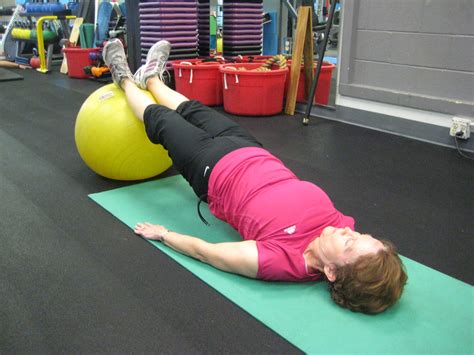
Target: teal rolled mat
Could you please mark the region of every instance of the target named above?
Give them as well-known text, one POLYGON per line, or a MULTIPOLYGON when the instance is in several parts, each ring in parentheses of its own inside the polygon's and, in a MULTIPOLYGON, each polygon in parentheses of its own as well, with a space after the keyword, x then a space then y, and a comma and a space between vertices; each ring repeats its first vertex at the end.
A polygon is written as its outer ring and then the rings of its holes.
POLYGON ((79 30, 81 48, 93 48, 94 46, 94 25, 89 23, 85 23, 80 26, 80 32, 79 30))
MULTIPOLYGON (((306 353, 358 353, 363 354, 386 353, 468 354, 473 352, 473 287, 402 256, 409 275, 409 282, 399 303, 384 313, 374 316, 351 312, 339 307, 332 302, 325 282, 309 283, 291 283, 259 281, 220 271, 210 266, 180 254, 156 242, 150 242, 209 285, 306 353)), ((148 222, 162 224, 175 231, 200 237, 210 242, 240 241, 238 233, 226 224, 214 218, 202 204, 203 215, 211 224, 210 228, 203 224, 196 213, 197 198, 185 180, 180 175, 89 195, 93 200, 131 228, 138 222, 148 222)))

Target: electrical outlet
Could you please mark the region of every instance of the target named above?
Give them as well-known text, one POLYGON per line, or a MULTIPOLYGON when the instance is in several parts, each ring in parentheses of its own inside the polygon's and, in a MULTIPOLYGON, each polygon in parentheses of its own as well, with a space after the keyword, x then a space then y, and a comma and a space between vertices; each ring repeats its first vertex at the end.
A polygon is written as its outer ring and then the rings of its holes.
POLYGON ((453 117, 452 122, 452 124, 450 130, 450 135, 458 138, 467 140, 470 136, 470 130, 471 120, 469 119, 457 117, 453 117))

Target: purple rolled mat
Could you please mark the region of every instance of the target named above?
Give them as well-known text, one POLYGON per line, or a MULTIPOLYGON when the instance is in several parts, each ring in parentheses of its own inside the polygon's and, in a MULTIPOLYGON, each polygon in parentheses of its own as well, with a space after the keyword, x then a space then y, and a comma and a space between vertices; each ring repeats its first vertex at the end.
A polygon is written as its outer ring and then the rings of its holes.
MULTIPOLYGON (((172 60, 181 60, 185 61, 188 59, 195 59, 198 57, 198 53, 196 52, 192 53, 191 53, 184 55, 170 56, 169 59, 172 60)), ((167 70, 170 71, 173 69, 172 66, 172 65, 169 66, 171 67, 167 70)))
MULTIPOLYGON (((172 43, 172 50, 175 49, 179 49, 188 48, 192 49, 197 47, 198 43, 197 39, 196 41, 193 42, 189 41, 176 41, 172 43)), ((144 49, 150 47, 162 39, 156 40, 158 39, 153 39, 151 40, 141 40, 141 45, 144 49)))
POLYGON ((255 13, 256 14, 251 14, 239 12, 240 13, 226 14, 225 13, 224 20, 225 21, 228 19, 247 19, 245 18, 252 19, 263 19, 263 12, 255 13))
POLYGON ((141 24, 140 26, 141 30, 150 31, 161 31, 165 32, 172 31, 197 31, 197 26, 195 25, 181 25, 177 26, 161 25, 145 25, 141 24))
POLYGON ((224 3, 223 6, 224 10, 231 8, 239 8, 243 7, 252 8, 258 8, 263 10, 263 4, 256 4, 241 2, 243 3, 236 2, 232 2, 234 3, 224 3))
POLYGON ((223 48, 225 52, 226 51, 249 50, 253 50, 260 49, 262 48, 262 44, 256 44, 258 45, 253 44, 235 45, 224 44, 223 48))
MULTIPOLYGON (((224 32, 225 33, 229 31, 239 33, 244 33, 243 31, 251 31, 251 33, 260 32, 263 30, 263 26, 259 25, 256 26, 252 25, 242 25, 238 26, 234 25, 232 26, 224 26, 223 30, 224 32)), ((245 33, 249 33, 250 32, 245 32, 245 33)))
POLYGON ((229 50, 225 49, 223 50, 224 54, 224 56, 239 55, 261 55, 262 49, 262 48, 258 49, 243 49, 229 50))
POLYGON ((180 48, 174 49, 172 50, 170 55, 176 56, 177 55, 185 55, 190 53, 194 53, 197 52, 197 48, 193 47, 194 48, 180 48))
POLYGON ((172 14, 164 13, 157 12, 155 13, 140 14, 139 17, 141 19, 174 19, 178 20, 193 19, 197 19, 197 15, 194 13, 174 13, 172 14))
POLYGON ((248 48, 242 47, 244 48, 240 48, 230 49, 224 48, 223 53, 224 51, 224 55, 233 54, 233 55, 246 54, 257 54, 261 53, 262 49, 262 47, 252 48, 248 48))
POLYGON ((230 40, 226 37, 224 35, 223 41, 226 46, 245 45, 261 45, 263 41, 259 40, 230 40))
POLYGON ((245 49, 257 49, 262 47, 262 43, 254 43, 244 44, 238 43, 232 44, 225 42, 223 44, 224 50, 228 50, 245 49))
POLYGON ((179 8, 173 7, 166 7, 162 8, 139 8, 139 14, 155 13, 159 12, 160 13, 181 13, 188 12, 195 13, 195 8, 193 7, 177 7, 179 8))
POLYGON ((244 24, 255 25, 263 24, 263 17, 259 19, 228 19, 224 17, 224 25, 244 24))
POLYGON ((262 9, 258 8, 237 7, 235 8, 226 8, 225 14, 242 13, 263 13, 263 7, 262 9))
POLYGON ((225 52, 225 50, 223 55, 227 58, 231 59, 232 58, 237 57, 241 55, 243 56, 254 55, 262 55, 262 51, 248 51, 230 52, 225 52))
POLYGON ((139 6, 140 8, 151 7, 175 7, 180 6, 178 7, 186 6, 195 7, 197 3, 193 0, 177 0, 175 1, 154 1, 146 2, 140 1, 139 6))
POLYGON ((199 33, 196 31, 170 31, 166 32, 162 31, 145 31, 141 30, 140 35, 143 37, 153 37, 151 36, 160 37, 172 36, 175 37, 179 36, 183 37, 192 38, 196 37, 199 33))
POLYGON ((225 28, 224 31, 224 35, 237 36, 250 36, 248 35, 255 36, 263 36, 263 28, 259 27, 255 29, 235 29, 225 28))
POLYGON ((180 56, 182 57, 188 55, 197 53, 197 49, 195 48, 191 49, 189 49, 176 52, 171 52, 170 57, 172 56, 175 57, 180 56))
MULTIPOLYGON (((175 48, 193 48, 197 47, 197 41, 193 42, 195 43, 187 43, 189 42, 181 43, 173 43, 173 45, 171 45, 175 48)), ((141 44, 144 47, 150 47, 158 41, 142 41, 141 44)))
POLYGON ((263 30, 263 23, 232 23, 224 21, 223 26, 224 24, 224 28, 232 28, 236 30, 248 28, 262 28, 263 30))
POLYGON ((190 58, 197 55, 197 50, 193 51, 190 51, 181 53, 171 54, 169 58, 171 61, 171 59, 186 58, 190 58))
POLYGON ((224 15, 228 13, 232 13, 249 12, 253 13, 258 12, 264 12, 264 11, 263 7, 225 7, 224 10, 224 15))
POLYGON ((155 43, 161 40, 167 39, 165 40, 169 41, 173 46, 176 43, 187 43, 191 45, 197 43, 197 37, 192 38, 184 37, 159 36, 155 36, 153 37, 144 37, 140 38, 141 42, 151 42, 155 43))
POLYGON ((224 38, 227 40, 235 41, 236 40, 248 40, 259 41, 263 40, 263 36, 261 35, 242 35, 244 34, 238 35, 231 35, 227 33, 224 33, 224 38))
MULTIPOLYGON (((181 54, 171 55, 169 57, 169 61, 173 61, 178 60, 183 61, 187 61, 190 59, 197 58, 198 54, 198 51, 193 51, 195 52, 190 52, 181 54)), ((173 72, 172 63, 170 62, 167 63, 171 65, 169 66, 172 68, 167 68, 171 73, 173 72)))
POLYGON ((169 19, 157 20, 145 19, 140 21, 140 25, 190 25, 197 26, 197 19, 195 20, 188 19, 186 20, 181 20, 169 19))
MULTIPOLYGON (((196 51, 196 48, 194 47, 190 47, 192 48, 173 48, 171 52, 172 55, 176 54, 187 53, 191 52, 196 51)), ((146 57, 147 54, 150 48, 151 47, 144 48, 146 47, 142 47, 141 50, 141 55, 142 57, 146 57)))

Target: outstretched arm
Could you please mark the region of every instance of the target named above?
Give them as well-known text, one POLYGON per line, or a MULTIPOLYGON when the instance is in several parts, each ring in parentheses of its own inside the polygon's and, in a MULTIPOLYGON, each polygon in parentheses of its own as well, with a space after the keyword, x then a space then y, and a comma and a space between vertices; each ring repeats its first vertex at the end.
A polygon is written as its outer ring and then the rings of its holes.
POLYGON ((221 243, 210 243, 198 238, 173 232, 160 225, 156 225, 148 223, 138 223, 134 229, 135 233, 149 239, 160 241, 164 244, 181 253, 204 262, 224 271, 238 274, 252 278, 256 278, 258 267, 258 251, 255 241, 248 241, 221 243))

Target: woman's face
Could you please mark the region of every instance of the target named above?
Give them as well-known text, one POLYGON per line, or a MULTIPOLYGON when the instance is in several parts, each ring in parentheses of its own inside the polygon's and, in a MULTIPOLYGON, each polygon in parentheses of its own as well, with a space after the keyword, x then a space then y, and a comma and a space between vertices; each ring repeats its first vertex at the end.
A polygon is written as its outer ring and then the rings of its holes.
POLYGON ((369 235, 356 232, 347 227, 345 228, 326 227, 323 231, 318 241, 320 254, 323 259, 324 264, 334 264, 338 266, 341 266, 352 263, 360 256, 368 254, 374 254, 385 247, 383 243, 369 235))

